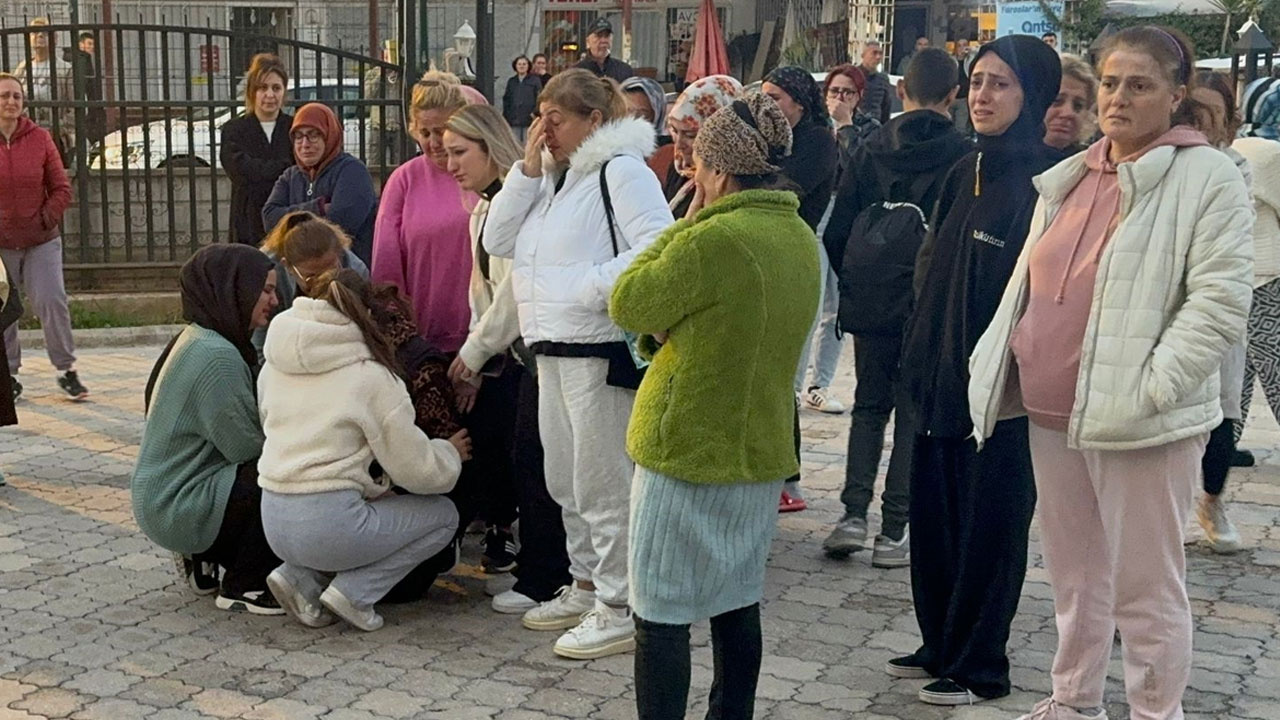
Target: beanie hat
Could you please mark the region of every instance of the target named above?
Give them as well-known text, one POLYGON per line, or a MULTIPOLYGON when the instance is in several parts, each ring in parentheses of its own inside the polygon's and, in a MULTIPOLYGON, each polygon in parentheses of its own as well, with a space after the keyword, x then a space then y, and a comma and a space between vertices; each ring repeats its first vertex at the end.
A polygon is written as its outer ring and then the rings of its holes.
POLYGON ((792 130, 784 114, 773 99, 762 93, 752 93, 720 109, 704 122, 694 144, 694 152, 702 161, 715 170, 733 175, 766 175, 780 171, 778 162, 790 153, 792 144, 792 130))
POLYGON ((1045 133, 1044 116, 1059 92, 1061 84, 1061 60, 1057 53, 1040 39, 1027 35, 1009 35, 983 45, 978 51, 970 68, 972 74, 979 60, 987 53, 993 53, 1011 67, 1018 80, 1024 95, 1022 111, 1016 121, 1004 134, 1012 138, 1029 140, 1042 139, 1045 133))

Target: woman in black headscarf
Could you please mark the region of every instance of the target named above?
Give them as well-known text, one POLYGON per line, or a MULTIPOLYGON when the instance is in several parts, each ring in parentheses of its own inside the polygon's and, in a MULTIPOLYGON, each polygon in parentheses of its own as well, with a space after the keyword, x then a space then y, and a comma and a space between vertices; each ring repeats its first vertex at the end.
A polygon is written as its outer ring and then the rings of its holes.
POLYGON ((149 538, 174 554, 186 582, 198 595, 217 593, 218 608, 267 615, 284 614, 266 586, 266 577, 280 562, 268 545, 262 527, 256 464, 264 442, 255 395, 256 352, 250 340, 253 329, 265 326, 277 302, 274 263, 261 251, 246 245, 215 245, 202 248, 182 267, 180 279, 184 319, 191 323, 164 349, 149 378, 145 391, 146 423, 131 486, 133 511, 139 526, 149 538), (219 585, 219 567, 224 571, 219 585))
POLYGON ((798 194, 801 202, 799 214, 812 229, 817 229, 833 192, 838 159, 838 148, 821 88, 808 71, 792 66, 783 66, 776 69, 768 75, 760 90, 778 102, 793 130, 793 147, 790 155, 780 161, 784 175, 799 187, 798 194))
POLYGON ((901 363, 904 396, 898 411, 912 413, 915 429, 909 511, 913 597, 923 642, 917 653, 890 661, 886 671, 897 677, 936 679, 919 693, 921 701, 941 705, 966 704, 1009 694, 1010 684, 1006 644, 1025 576, 1029 528, 1036 501, 1025 417, 1001 421, 980 453, 974 439, 967 398, 969 356, 995 312, 1028 233, 1037 195, 1031 180, 1063 157, 1045 144, 1043 120, 1061 85, 1061 62, 1053 50, 1032 36, 1007 36, 981 47, 971 68, 968 104, 978 139, 976 150, 958 161, 945 180, 915 272, 917 302, 906 332, 901 363))

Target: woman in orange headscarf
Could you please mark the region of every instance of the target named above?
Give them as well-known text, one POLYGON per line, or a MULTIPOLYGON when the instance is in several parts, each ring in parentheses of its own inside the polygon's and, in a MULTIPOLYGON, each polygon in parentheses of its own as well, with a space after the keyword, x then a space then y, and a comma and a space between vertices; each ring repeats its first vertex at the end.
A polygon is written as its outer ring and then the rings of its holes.
POLYGON ((368 266, 371 262, 373 231, 377 207, 377 199, 371 177, 365 165, 357 158, 343 151, 343 128, 334 112, 324 104, 310 103, 302 107, 295 115, 290 135, 297 164, 286 170, 279 178, 262 212, 265 227, 271 228, 289 212, 299 210, 309 211, 340 226, 352 239, 352 251, 368 266))

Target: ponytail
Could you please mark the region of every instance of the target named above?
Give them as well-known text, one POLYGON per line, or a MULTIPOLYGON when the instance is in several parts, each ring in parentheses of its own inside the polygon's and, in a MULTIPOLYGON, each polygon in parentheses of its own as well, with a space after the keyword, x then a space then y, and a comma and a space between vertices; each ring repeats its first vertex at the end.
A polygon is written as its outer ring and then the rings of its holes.
POLYGON ((317 299, 324 300, 357 325, 375 361, 384 366, 399 378, 405 379, 405 372, 397 357, 396 349, 379 326, 377 308, 380 299, 378 289, 353 270, 344 269, 326 273, 317 280, 317 299))

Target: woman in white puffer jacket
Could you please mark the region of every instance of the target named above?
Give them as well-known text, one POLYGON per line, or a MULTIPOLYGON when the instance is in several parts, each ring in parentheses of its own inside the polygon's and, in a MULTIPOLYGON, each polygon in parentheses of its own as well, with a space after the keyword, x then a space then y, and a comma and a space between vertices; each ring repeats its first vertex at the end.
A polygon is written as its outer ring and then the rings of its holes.
POLYGON ((653 125, 631 117, 617 83, 583 70, 570 70, 553 77, 539 97, 540 116, 529 130, 525 158, 511 169, 501 190, 491 202, 483 244, 493 256, 514 258, 512 281, 522 337, 537 356, 540 430, 544 448, 547 489, 562 509, 573 583, 555 597, 525 612, 523 624, 532 630, 570 630, 555 643, 556 654, 586 660, 633 649, 635 626, 628 604, 627 545, 630 486, 633 467, 625 448, 625 434, 640 375, 623 333, 607 315, 608 302, 616 279, 673 219, 657 178, 644 161, 656 145, 653 125), (606 189, 613 211, 612 222, 606 207, 606 189))
POLYGON ((1029 437, 1039 499, 1043 550, 1054 594, 1059 644, 1053 667, 1053 693, 1022 720, 1104 720, 1103 693, 1115 628, 1120 630, 1131 718, 1181 720, 1181 701, 1190 673, 1193 625, 1185 584, 1184 528, 1200 478, 1200 464, 1209 432, 1223 421, 1218 374, 1225 352, 1243 337, 1251 290, 1253 209, 1239 169, 1186 123, 1194 53, 1184 37, 1172 30, 1144 25, 1112 35, 1100 54, 1099 113, 1104 139, 1036 179, 1041 195, 1029 236, 996 315, 971 356, 970 409, 979 441, 991 432, 998 417, 1014 413, 1030 415, 1029 437))

